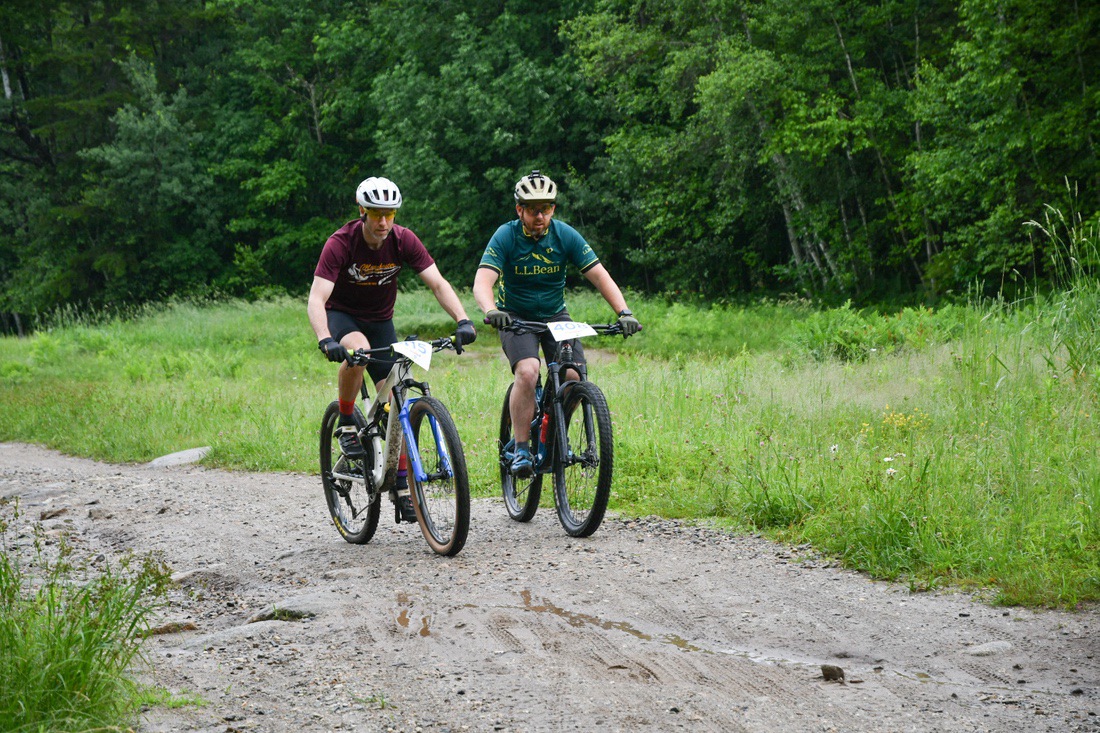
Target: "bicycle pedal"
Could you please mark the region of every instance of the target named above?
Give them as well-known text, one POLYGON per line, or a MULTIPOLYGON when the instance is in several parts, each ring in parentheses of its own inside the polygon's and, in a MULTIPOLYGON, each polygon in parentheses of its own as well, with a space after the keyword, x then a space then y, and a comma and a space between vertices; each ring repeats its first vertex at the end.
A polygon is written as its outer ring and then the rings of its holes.
POLYGON ((394 503, 395 523, 416 523, 417 521, 415 510, 412 505, 409 493, 400 493, 394 503))
POLYGON ((331 474, 327 474, 324 478, 324 483, 327 483, 336 493, 342 497, 347 497, 350 493, 350 487, 343 486, 340 482, 336 481, 331 474))
POLYGON ((366 457, 367 453, 360 439, 357 428, 353 426, 340 426, 334 433, 343 455, 352 460, 360 460, 366 457))

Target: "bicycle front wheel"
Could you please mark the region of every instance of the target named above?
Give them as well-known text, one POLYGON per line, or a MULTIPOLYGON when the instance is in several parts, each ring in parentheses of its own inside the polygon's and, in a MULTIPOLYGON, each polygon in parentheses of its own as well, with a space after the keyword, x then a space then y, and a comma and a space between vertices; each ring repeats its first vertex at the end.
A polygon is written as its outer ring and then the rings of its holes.
POLYGON ((454 557, 462 548, 467 538, 470 518, 470 498, 466 462, 456 427, 446 407, 437 399, 426 396, 418 399, 412 406, 409 414, 413 437, 427 478, 421 483, 410 469, 409 479, 413 503, 422 532, 429 545, 437 554, 454 557))
POLYGON ((565 456, 555 456, 554 487, 557 512, 561 523, 567 534, 576 537, 587 537, 597 530, 603 519, 609 499, 613 468, 613 444, 610 412, 602 391, 592 382, 580 382, 571 386, 563 407, 565 423, 562 427, 567 437, 567 450, 565 456))
MULTIPOLYGON (((324 414, 320 431, 320 469, 325 496, 332 520, 342 537, 349 543, 364 544, 371 540, 378 526, 381 504, 376 488, 369 486, 369 467, 364 459, 350 459, 343 454, 335 433, 339 418, 338 402, 332 401, 324 414)), ((361 412, 357 406, 353 417, 360 431, 367 424, 361 412)))
POLYGON ((505 448, 513 439, 513 430, 510 409, 510 398, 513 385, 509 385, 505 396, 501 415, 498 447, 500 458, 500 471, 502 492, 507 512, 512 519, 521 522, 527 522, 531 520, 538 509, 541 493, 542 473, 535 472, 530 479, 521 479, 512 474, 510 469, 511 459, 505 455, 505 448))

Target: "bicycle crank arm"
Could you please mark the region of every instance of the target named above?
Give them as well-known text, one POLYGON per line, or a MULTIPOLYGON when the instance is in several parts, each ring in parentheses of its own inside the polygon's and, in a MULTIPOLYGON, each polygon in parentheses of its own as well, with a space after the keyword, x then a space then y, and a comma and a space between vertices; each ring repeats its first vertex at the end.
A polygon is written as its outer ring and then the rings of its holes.
POLYGON ((354 481, 360 483, 365 483, 365 477, 360 473, 346 473, 333 471, 330 477, 334 480, 354 481))

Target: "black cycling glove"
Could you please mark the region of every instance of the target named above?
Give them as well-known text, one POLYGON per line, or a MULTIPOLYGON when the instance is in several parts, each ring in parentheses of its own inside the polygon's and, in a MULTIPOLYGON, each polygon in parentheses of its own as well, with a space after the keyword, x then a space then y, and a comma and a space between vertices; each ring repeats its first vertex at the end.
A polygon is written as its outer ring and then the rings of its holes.
POLYGON ((344 346, 331 337, 327 337, 319 341, 318 347, 325 355, 330 362, 338 363, 346 361, 348 357, 348 351, 344 346))
POLYGON ((460 354, 462 346, 475 342, 477 335, 472 320, 466 319, 458 321, 455 336, 455 344, 460 354))

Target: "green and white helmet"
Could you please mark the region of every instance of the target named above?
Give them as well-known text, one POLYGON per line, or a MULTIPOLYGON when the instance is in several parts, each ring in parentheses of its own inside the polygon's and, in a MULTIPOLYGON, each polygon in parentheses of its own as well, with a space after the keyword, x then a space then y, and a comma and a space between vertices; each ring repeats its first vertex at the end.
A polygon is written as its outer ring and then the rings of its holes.
POLYGON ((554 203, 556 199, 557 187, 555 183, 536 169, 519 180, 515 185, 514 194, 515 199, 518 204, 535 203, 554 203))

